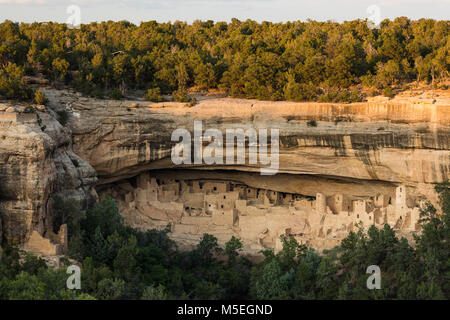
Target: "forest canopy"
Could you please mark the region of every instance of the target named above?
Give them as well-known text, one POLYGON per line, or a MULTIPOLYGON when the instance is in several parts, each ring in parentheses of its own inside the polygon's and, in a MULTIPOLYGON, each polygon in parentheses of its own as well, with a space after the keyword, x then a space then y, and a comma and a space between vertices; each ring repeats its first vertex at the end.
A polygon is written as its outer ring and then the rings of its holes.
POLYGON ((412 20, 400 16, 393 21, 384 20, 378 29, 370 29, 365 21, 358 20, 341 23, 312 21, 279 23, 231 20, 231 22, 196 21, 191 24, 180 22, 168 23, 144 22, 137 26, 127 21, 92 23, 73 30, 62 23, 14 23, 8 20, 0 24, 0 94, 6 98, 29 98, 30 94, 21 81, 21 76, 42 74, 51 81, 69 85, 85 94, 98 97, 108 96, 119 99, 127 90, 144 89, 150 100, 159 100, 161 94, 173 94, 181 100, 185 98, 186 89, 193 87, 200 89, 220 89, 234 97, 255 98, 264 100, 323 101, 358 101, 362 99, 359 88, 364 87, 376 91, 417 81, 430 82, 434 85, 449 77, 450 65, 449 21, 438 21, 431 19, 412 20))

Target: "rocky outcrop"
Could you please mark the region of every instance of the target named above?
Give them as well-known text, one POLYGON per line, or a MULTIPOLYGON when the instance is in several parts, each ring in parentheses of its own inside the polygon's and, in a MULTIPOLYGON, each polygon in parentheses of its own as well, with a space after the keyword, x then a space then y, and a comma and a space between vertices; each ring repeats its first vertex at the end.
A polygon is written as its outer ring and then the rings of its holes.
MULTIPOLYGON (((378 194, 394 197, 396 188, 402 185, 406 186, 410 195, 416 199, 427 199, 437 204, 433 188, 435 184, 450 178, 450 103, 447 97, 401 97, 394 99, 372 99, 368 102, 351 104, 268 102, 222 98, 201 97, 196 105, 191 107, 183 103, 151 103, 143 101, 117 101, 86 98, 66 90, 44 89, 49 101, 49 114, 39 112, 47 128, 44 133, 35 122, 9 119, 8 125, 1 124, 0 137, 4 135, 6 140, 0 140, 0 174, 3 180, 1 207, 5 238, 23 241, 36 229, 41 235, 48 229, 51 195, 57 193, 73 194, 80 199, 89 199, 96 179, 92 166, 98 175, 97 191, 116 190, 116 185, 138 188, 129 181, 148 171, 182 169, 191 181, 202 179, 232 181, 253 188, 308 197, 316 197, 318 191, 326 197, 342 194, 352 200, 374 197, 378 194), (197 164, 174 165, 170 158, 175 142, 170 141, 173 130, 184 128, 193 133, 194 121, 202 120, 203 130, 216 129, 224 133, 228 129, 280 129, 279 174, 272 176, 260 176, 260 166, 247 163, 215 165, 197 164), (68 130, 57 123, 54 112, 63 110, 69 113, 68 130)), ((179 203, 175 205, 177 214, 154 201, 128 212, 128 218, 144 228, 167 225, 169 221, 188 220, 182 207, 178 213, 179 203)), ((264 240, 271 231, 257 230, 257 236, 264 240)), ((324 229, 319 235, 326 237, 328 231, 324 229)), ((304 224, 293 229, 306 228, 304 224)), ((179 230, 192 228, 180 226, 179 230)))
MULTIPOLYGON (((169 158, 172 146, 171 135, 175 129, 184 128, 192 131, 194 120, 203 120, 203 129, 216 128, 224 132, 229 128, 275 128, 280 130, 280 158, 279 173, 381 182, 400 183, 418 186, 440 182, 450 177, 450 104, 447 99, 400 98, 392 100, 350 104, 267 102, 233 99, 204 99, 191 108, 181 103, 167 103, 151 104, 140 101, 122 101, 94 100, 71 95, 64 95, 59 91, 51 91, 46 94, 72 112, 70 124, 74 137, 74 150, 97 170, 101 184, 131 176, 150 169, 157 169, 174 167, 169 158), (316 121, 317 126, 307 125, 310 120, 316 121)), ((245 172, 260 171, 249 164, 216 166, 195 165, 196 169, 217 169, 236 170, 245 172)))
MULTIPOLYGON (((247 215, 235 217, 237 222, 224 231, 224 227, 208 222, 208 217, 194 217, 182 207, 178 214, 169 217, 167 208, 158 207, 160 202, 144 201, 144 205, 134 205, 133 195, 135 191, 122 194, 117 184, 135 187, 130 179, 148 171, 155 172, 163 168, 166 176, 174 169, 184 169, 182 177, 189 180, 230 181, 258 190, 315 198, 320 192, 327 200, 342 194, 355 206, 363 206, 381 196, 396 202, 396 187, 403 186, 408 189, 408 194, 415 202, 406 215, 408 229, 402 221, 404 209, 399 209, 390 203, 366 213, 367 223, 373 223, 369 219, 376 219, 380 225, 388 220, 398 231, 409 232, 416 229, 413 219, 417 218, 418 203, 425 199, 437 203, 433 188, 435 184, 450 178, 450 105, 448 97, 400 97, 392 100, 376 98, 364 103, 347 104, 268 102, 223 98, 217 99, 204 97, 193 107, 180 103, 151 103, 140 101, 114 101, 89 99, 58 91, 47 91, 56 108, 64 108, 71 113, 70 124, 73 134, 75 152, 88 161, 97 170, 99 177, 98 188, 103 195, 107 191, 122 199, 119 203, 128 223, 141 228, 165 227, 172 222, 172 236, 180 243, 195 243, 203 232, 210 232, 224 241, 232 235, 243 237, 254 250, 260 250, 262 245, 278 246, 277 235, 299 229, 305 243, 322 248, 327 248, 338 243, 353 226, 353 219, 364 219, 349 214, 338 216, 329 208, 319 220, 313 212, 298 213, 293 205, 288 209, 273 208, 256 218, 247 215), (176 129, 185 128, 192 133, 195 120, 202 120, 203 130, 217 129, 224 133, 229 128, 280 130, 279 170, 275 176, 261 176, 259 166, 247 163, 216 165, 196 164, 174 166, 170 157, 172 147, 171 134, 176 129), (245 237, 254 233, 251 240, 245 237)), ((180 202, 167 200, 177 210, 180 202)))
POLYGON ((23 113, 23 106, 15 105, 12 113, 0 113, 0 217, 3 227, 3 240, 10 241, 20 244, 25 244, 33 234, 46 237, 53 228, 52 223, 52 200, 54 196, 59 194, 65 198, 74 198, 85 204, 96 200, 96 193, 93 187, 97 181, 96 172, 89 164, 72 151, 71 131, 63 126, 56 120, 56 116, 51 110, 37 113, 23 113), (42 122, 38 123, 38 116, 42 122))

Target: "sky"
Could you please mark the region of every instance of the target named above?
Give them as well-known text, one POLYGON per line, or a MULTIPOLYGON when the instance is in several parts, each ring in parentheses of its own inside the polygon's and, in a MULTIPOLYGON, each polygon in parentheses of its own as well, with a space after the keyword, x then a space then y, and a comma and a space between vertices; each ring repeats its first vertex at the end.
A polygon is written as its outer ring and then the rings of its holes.
POLYGON ((140 0, 33 0, 0 0, 0 22, 6 19, 19 22, 42 22, 47 21, 88 23, 93 21, 122 20, 127 20, 137 24, 143 21, 155 20, 161 22, 173 21, 177 20, 191 22, 197 19, 203 20, 230 21, 233 17, 242 20, 251 19, 259 22, 264 21, 280 22, 312 19, 320 21, 330 20, 340 22, 347 20, 359 19, 380 20, 387 18, 392 19, 399 16, 406 16, 412 19, 431 18, 442 20, 450 20, 450 0, 140 0))

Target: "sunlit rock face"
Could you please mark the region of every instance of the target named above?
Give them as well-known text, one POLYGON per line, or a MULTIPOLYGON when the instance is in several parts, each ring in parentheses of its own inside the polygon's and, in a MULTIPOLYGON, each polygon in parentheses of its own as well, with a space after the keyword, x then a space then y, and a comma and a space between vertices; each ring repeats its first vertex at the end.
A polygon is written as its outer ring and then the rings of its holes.
POLYGON ((450 177, 450 109, 447 99, 398 98, 393 100, 374 99, 366 103, 344 104, 269 102, 229 99, 199 99, 199 103, 192 107, 179 103, 152 103, 140 101, 102 101, 70 96, 61 96, 60 92, 49 92, 62 108, 68 108, 75 116, 71 117, 70 126, 74 136, 74 150, 97 170, 99 181, 98 189, 102 197, 111 192, 117 200, 127 223, 140 228, 164 228, 171 222, 171 236, 181 244, 194 245, 203 233, 213 233, 223 242, 235 234, 246 242, 249 252, 255 252, 266 247, 275 248, 280 245, 277 239, 282 234, 293 234, 303 243, 322 249, 334 246, 362 219, 364 226, 389 224, 405 236, 416 231, 418 209, 424 200, 437 201, 433 189, 435 183, 442 182, 450 177), (278 174, 271 176, 261 176, 259 166, 247 163, 215 165, 198 164, 175 166, 171 160, 171 150, 175 143, 171 141, 172 131, 184 127, 193 134, 195 121, 202 121, 203 130, 218 129, 225 134, 227 129, 279 129, 280 137, 279 165, 278 174), (272 203, 267 208, 253 209, 265 203, 251 203, 252 199, 240 198, 229 209, 227 218, 218 224, 207 206, 208 191, 201 195, 189 189, 195 181, 204 183, 229 182, 232 190, 237 185, 262 193, 274 192, 283 196, 316 201, 319 193, 325 200, 324 209, 317 211, 315 205, 308 209, 293 202, 280 205, 272 203), (150 186, 165 194, 148 201, 145 189, 137 186, 137 180, 142 174, 161 178, 170 185, 176 180, 179 185, 169 196, 166 184, 150 186), (346 210, 335 210, 332 200, 341 194, 352 207, 346 210), (408 203, 403 206, 396 205, 398 189, 401 185, 407 192, 408 203), (198 200, 195 207, 189 206, 191 196, 198 200), (249 212, 239 211, 245 201, 249 212), (181 180, 190 187, 183 189, 181 180), (381 205, 377 201, 387 202, 381 205))
MULTIPOLYGON (((202 120, 203 130, 214 128, 224 132, 229 128, 280 129, 279 173, 326 176, 331 178, 379 181, 416 186, 437 183, 449 178, 450 170, 450 109, 446 99, 432 101, 415 98, 352 104, 332 104, 277 102, 265 102, 231 99, 206 99, 191 108, 182 103, 165 103, 153 104, 146 102, 92 100, 73 96, 58 96, 56 91, 55 96, 63 106, 69 106, 78 117, 72 117, 70 124, 74 137, 74 150, 97 170, 101 183, 122 179, 148 170, 174 167, 170 157, 172 145, 171 134, 176 128, 185 128, 192 131, 195 120, 202 120), (317 126, 307 126, 309 120, 316 120, 317 126)), ((195 165, 196 169, 213 169, 236 170, 245 172, 260 171, 247 163, 243 165, 224 165, 219 166, 195 165)))
POLYGON ((38 115, 42 121, 39 125, 36 114, 19 113, 22 107, 17 105, 14 116, 3 117, 0 112, 0 215, 2 240, 19 244, 27 243, 34 231, 45 237, 52 229, 52 215, 53 199, 57 194, 67 199, 74 199, 86 205, 95 201, 97 196, 94 187, 97 181, 96 172, 89 164, 73 152, 71 145, 71 132, 56 121, 54 113, 50 110, 39 111, 38 115))
MULTIPOLYGON (((450 106, 448 98, 436 97, 432 99, 419 98, 373 99, 366 103, 342 104, 275 102, 203 97, 194 107, 183 103, 164 102, 155 104, 143 101, 116 101, 85 98, 71 92, 47 89, 45 93, 50 99, 49 110, 66 110, 70 116, 67 130, 71 130, 74 153, 94 168, 99 180, 96 188, 100 194, 114 193, 128 223, 142 228, 163 227, 172 222, 172 235, 179 243, 194 244, 202 232, 214 233, 222 242, 231 235, 241 236, 255 250, 265 247, 277 247, 277 236, 290 232, 306 243, 319 248, 328 248, 336 244, 354 225, 355 221, 336 213, 331 200, 341 194, 351 205, 353 214, 356 207, 381 223, 388 220, 401 232, 408 233, 416 231, 411 219, 424 199, 437 203, 433 189, 435 184, 450 178, 450 106), (296 215, 293 203, 273 206, 256 220, 239 212, 239 206, 250 199, 235 199, 241 203, 231 209, 237 211, 237 216, 232 215, 233 224, 227 232, 221 227, 216 228, 204 202, 201 207, 210 217, 196 215, 195 211, 187 211, 182 193, 181 183, 175 200, 168 199, 141 201, 136 205, 139 192, 136 179, 144 173, 150 177, 158 175, 178 175, 182 172, 189 179, 178 176, 171 178, 191 184, 195 181, 219 181, 244 186, 263 193, 270 192, 317 201, 317 195, 322 194, 325 200, 325 212, 317 213, 315 208, 296 215), (225 135, 226 129, 279 129, 279 163, 278 174, 271 176, 260 176, 260 165, 227 163, 221 165, 191 164, 176 166, 171 159, 172 142, 170 137, 175 129, 184 128, 193 133, 194 121, 202 121, 203 130, 217 129, 225 135), (400 185, 406 188, 410 213, 408 222, 396 223, 402 214, 394 209, 397 197, 397 189, 400 185), (391 200, 390 204, 374 206, 378 195, 391 200), (258 226, 252 232, 245 228, 252 225, 258 226), (121 188, 125 185, 132 190, 124 192, 121 188), (277 221, 286 221, 281 227, 277 221)), ((36 164, 36 175, 51 177, 53 173, 45 173, 43 163, 55 161, 47 153, 39 159, 34 159, 39 153, 29 154, 35 163, 41 163, 41 170, 36 164)), ((54 191, 37 191, 30 196, 31 201, 54 191)), ((39 217, 37 206, 29 209, 31 216, 39 217)), ((26 214, 17 219, 26 219, 26 214)), ((167 188, 161 184, 158 188, 167 188)))

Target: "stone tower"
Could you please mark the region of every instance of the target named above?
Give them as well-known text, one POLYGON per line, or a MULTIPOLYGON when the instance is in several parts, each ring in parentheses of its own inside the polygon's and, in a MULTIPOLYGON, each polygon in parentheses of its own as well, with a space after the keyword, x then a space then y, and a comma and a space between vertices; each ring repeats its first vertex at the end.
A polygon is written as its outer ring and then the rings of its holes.
POLYGON ((321 193, 317 193, 316 196, 316 211, 321 214, 326 213, 326 199, 325 195, 321 193))
POLYGON ((395 201, 396 209, 401 210, 403 210, 407 208, 406 201, 406 187, 403 185, 402 185, 396 188, 396 199, 395 201))

